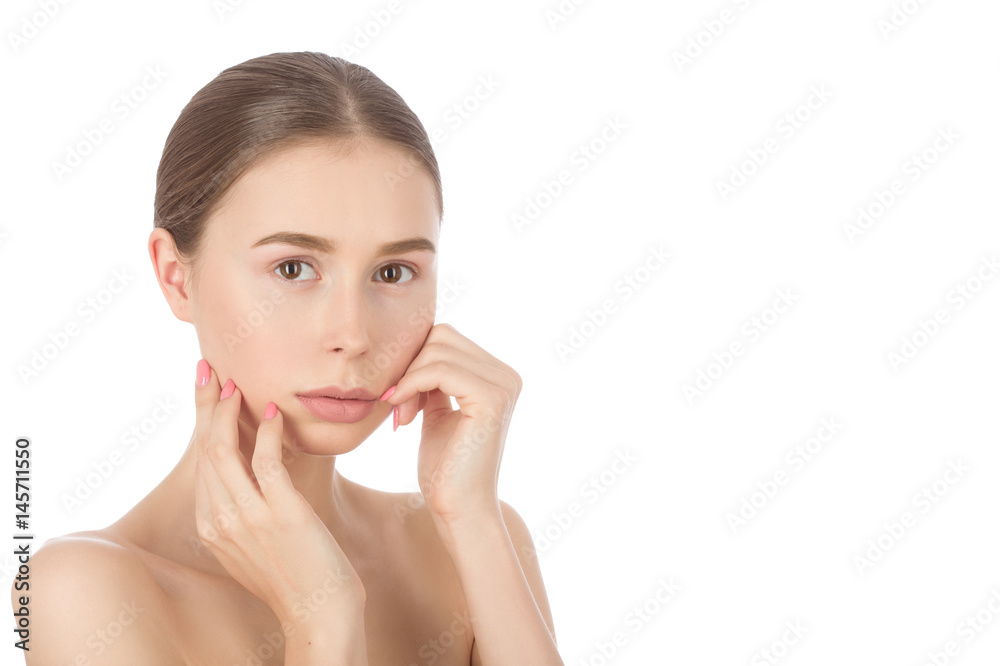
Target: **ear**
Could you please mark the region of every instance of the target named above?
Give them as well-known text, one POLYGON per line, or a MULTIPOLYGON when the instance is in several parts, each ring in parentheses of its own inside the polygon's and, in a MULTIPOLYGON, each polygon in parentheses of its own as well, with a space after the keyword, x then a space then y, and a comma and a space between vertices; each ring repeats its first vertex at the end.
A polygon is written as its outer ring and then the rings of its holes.
POLYGON ((172 234, 165 229, 157 227, 151 232, 148 243, 148 250, 155 274, 162 292, 175 316, 182 321, 193 323, 190 312, 190 301, 188 292, 189 284, 189 269, 179 260, 172 234))

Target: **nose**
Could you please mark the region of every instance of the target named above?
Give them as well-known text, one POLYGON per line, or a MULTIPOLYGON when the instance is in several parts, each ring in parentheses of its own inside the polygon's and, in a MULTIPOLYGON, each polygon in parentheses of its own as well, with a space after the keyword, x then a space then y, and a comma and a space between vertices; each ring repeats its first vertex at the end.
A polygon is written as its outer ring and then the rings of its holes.
POLYGON ((322 346, 325 351, 339 353, 349 358, 365 354, 371 346, 368 330, 371 319, 371 310, 364 286, 353 280, 337 280, 324 295, 323 304, 316 309, 320 324, 322 346))

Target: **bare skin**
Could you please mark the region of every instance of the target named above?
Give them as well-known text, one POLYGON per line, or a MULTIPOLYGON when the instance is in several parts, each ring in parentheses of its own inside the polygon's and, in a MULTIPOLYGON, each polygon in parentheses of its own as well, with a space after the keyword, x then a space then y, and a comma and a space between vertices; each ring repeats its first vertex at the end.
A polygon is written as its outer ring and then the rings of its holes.
POLYGON ((175 316, 194 325, 209 373, 195 390, 196 430, 179 463, 154 490, 109 528, 51 539, 32 557, 31 650, 25 653, 28 666, 251 664, 559 664, 551 615, 529 531, 514 509, 496 497, 496 478, 510 414, 521 385, 516 373, 449 326, 433 324, 438 220, 430 179, 419 171, 399 181, 386 180, 407 158, 390 145, 368 141, 346 154, 330 143, 298 144, 264 160, 236 183, 209 222, 200 262, 191 267, 179 260, 170 235, 160 228, 150 235, 150 255, 160 286, 175 316), (390 414, 396 405, 402 427, 424 412, 417 473, 421 493, 383 493, 349 481, 335 469, 336 456, 359 446, 390 414), (391 394, 354 423, 333 423, 314 416, 295 395, 331 384, 391 394), (338 245, 333 251, 281 242, 255 245, 256 241, 282 231, 329 238, 338 245), (275 307, 250 335, 233 338, 234 324, 269 298, 275 307), (410 247, 387 255, 376 252, 385 242, 424 237, 433 248, 410 247))

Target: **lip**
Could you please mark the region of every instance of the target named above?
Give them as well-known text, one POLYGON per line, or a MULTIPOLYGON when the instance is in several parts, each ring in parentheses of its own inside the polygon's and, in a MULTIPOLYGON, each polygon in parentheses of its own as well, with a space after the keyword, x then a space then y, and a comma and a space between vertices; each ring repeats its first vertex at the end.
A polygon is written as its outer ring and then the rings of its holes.
POLYGON ((324 397, 335 398, 343 400, 375 400, 378 396, 363 388, 356 388, 348 390, 343 389, 335 385, 331 385, 326 387, 299 393, 297 395, 310 398, 315 397, 324 397))
POLYGON ((328 422, 349 423, 355 423, 367 417, 374 409, 377 397, 369 391, 362 388, 346 390, 336 386, 329 386, 295 395, 300 403, 317 418, 328 422))
POLYGON ((326 397, 315 397, 296 395, 297 399, 316 417, 324 421, 344 423, 355 423, 367 417, 375 407, 375 400, 349 400, 326 397))

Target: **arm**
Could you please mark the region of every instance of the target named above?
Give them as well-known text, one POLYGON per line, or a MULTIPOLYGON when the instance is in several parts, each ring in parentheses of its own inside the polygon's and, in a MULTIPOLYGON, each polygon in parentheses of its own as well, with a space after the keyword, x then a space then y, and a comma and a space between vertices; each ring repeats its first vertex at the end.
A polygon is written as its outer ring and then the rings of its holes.
POLYGON ((535 551, 528 528, 514 509, 505 502, 501 502, 500 510, 494 515, 447 524, 440 523, 438 529, 454 564, 467 600, 474 636, 471 666, 510 664, 564 665, 557 649, 552 618, 535 551))
POLYGON ((258 427, 254 449, 249 465, 239 448, 238 417, 243 394, 230 378, 222 390, 215 372, 203 358, 197 365, 196 399, 197 411, 195 439, 197 443, 195 509, 199 537, 229 573, 240 584, 268 605, 286 633, 285 666, 325 666, 332 663, 357 666, 368 666, 363 616, 366 596, 362 582, 341 548, 301 493, 296 490, 282 462, 283 416, 272 401, 258 427), (316 611, 299 618, 296 607, 319 592, 328 600, 316 611))
POLYGON ((473 663, 500 666, 515 664, 563 666, 551 628, 551 618, 529 532, 513 508, 499 500, 496 492, 500 463, 513 408, 523 385, 517 372, 444 323, 430 329, 423 347, 398 381, 381 399, 394 405, 397 424, 411 423, 419 411, 424 411, 418 455, 418 482, 437 531, 455 567, 468 604, 473 632, 473 663), (452 409, 451 396, 458 402, 459 410, 452 409))

